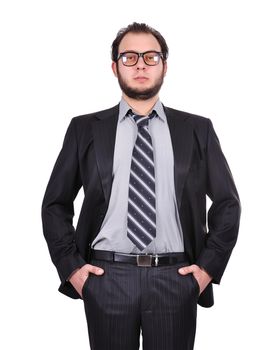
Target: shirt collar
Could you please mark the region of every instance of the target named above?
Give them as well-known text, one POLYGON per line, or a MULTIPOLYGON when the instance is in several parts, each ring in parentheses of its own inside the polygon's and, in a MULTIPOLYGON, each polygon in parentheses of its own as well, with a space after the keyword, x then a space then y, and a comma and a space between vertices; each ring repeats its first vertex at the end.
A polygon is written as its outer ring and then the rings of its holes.
MULTIPOLYGON (((128 113, 129 109, 132 109, 126 101, 122 98, 119 105, 119 122, 122 122, 126 117, 127 111, 128 113)), ((159 119, 163 121, 165 121, 166 120, 166 116, 164 111, 163 106, 160 100, 158 99, 150 113, 154 110, 156 111, 159 119)))

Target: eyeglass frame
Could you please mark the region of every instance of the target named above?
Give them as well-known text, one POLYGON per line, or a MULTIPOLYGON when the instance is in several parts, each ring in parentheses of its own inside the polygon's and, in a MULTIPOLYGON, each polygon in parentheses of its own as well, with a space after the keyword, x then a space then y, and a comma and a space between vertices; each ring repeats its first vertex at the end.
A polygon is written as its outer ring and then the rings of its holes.
POLYGON ((138 61, 141 56, 144 62, 147 66, 155 66, 159 64, 160 60, 160 59, 164 60, 164 56, 162 52, 159 52, 154 50, 150 50, 140 53, 135 51, 129 50, 131 51, 127 51, 119 53, 117 60, 117 62, 122 58, 124 54, 131 53, 136 54, 137 56, 137 60, 134 64, 130 65, 126 65, 122 60, 122 63, 123 65, 129 67, 135 66, 138 62, 138 61), (159 60, 156 64, 152 65, 145 62, 144 55, 151 52, 157 54, 158 54, 159 60))

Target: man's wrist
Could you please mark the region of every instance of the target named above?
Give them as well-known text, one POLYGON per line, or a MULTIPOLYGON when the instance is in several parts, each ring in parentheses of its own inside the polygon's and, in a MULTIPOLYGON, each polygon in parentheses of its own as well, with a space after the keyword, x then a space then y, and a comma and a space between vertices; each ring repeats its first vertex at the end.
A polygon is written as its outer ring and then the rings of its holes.
POLYGON ((201 266, 199 266, 202 271, 206 273, 207 277, 209 277, 212 282, 213 278, 209 273, 208 273, 206 269, 201 266))
POLYGON ((70 280, 75 273, 79 270, 81 269, 79 268, 78 268, 74 270, 67 279, 66 281, 70 282, 70 280))

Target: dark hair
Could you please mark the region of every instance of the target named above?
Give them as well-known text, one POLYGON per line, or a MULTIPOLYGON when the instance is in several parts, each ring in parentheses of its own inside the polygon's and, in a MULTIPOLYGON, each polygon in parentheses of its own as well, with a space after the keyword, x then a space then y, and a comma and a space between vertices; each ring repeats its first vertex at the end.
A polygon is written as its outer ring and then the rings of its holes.
POLYGON ((112 60, 116 62, 118 58, 118 50, 120 43, 125 35, 128 33, 142 33, 151 34, 156 38, 159 43, 161 47, 161 51, 163 55, 163 59, 164 61, 167 59, 168 55, 168 47, 164 38, 158 31, 144 23, 140 23, 134 22, 133 23, 129 25, 125 28, 120 29, 115 39, 112 44, 112 50, 111 52, 112 60))

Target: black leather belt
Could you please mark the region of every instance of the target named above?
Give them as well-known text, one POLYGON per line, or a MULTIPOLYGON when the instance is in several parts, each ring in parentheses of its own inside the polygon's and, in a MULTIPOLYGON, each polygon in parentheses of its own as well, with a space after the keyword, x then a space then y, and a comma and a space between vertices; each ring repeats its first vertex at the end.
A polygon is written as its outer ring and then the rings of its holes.
POLYGON ((156 267, 161 266, 172 265, 183 262, 188 262, 185 253, 174 253, 152 254, 135 254, 119 253, 110 251, 98 250, 91 250, 91 259, 102 260, 106 261, 113 262, 127 263, 143 267, 156 267))

